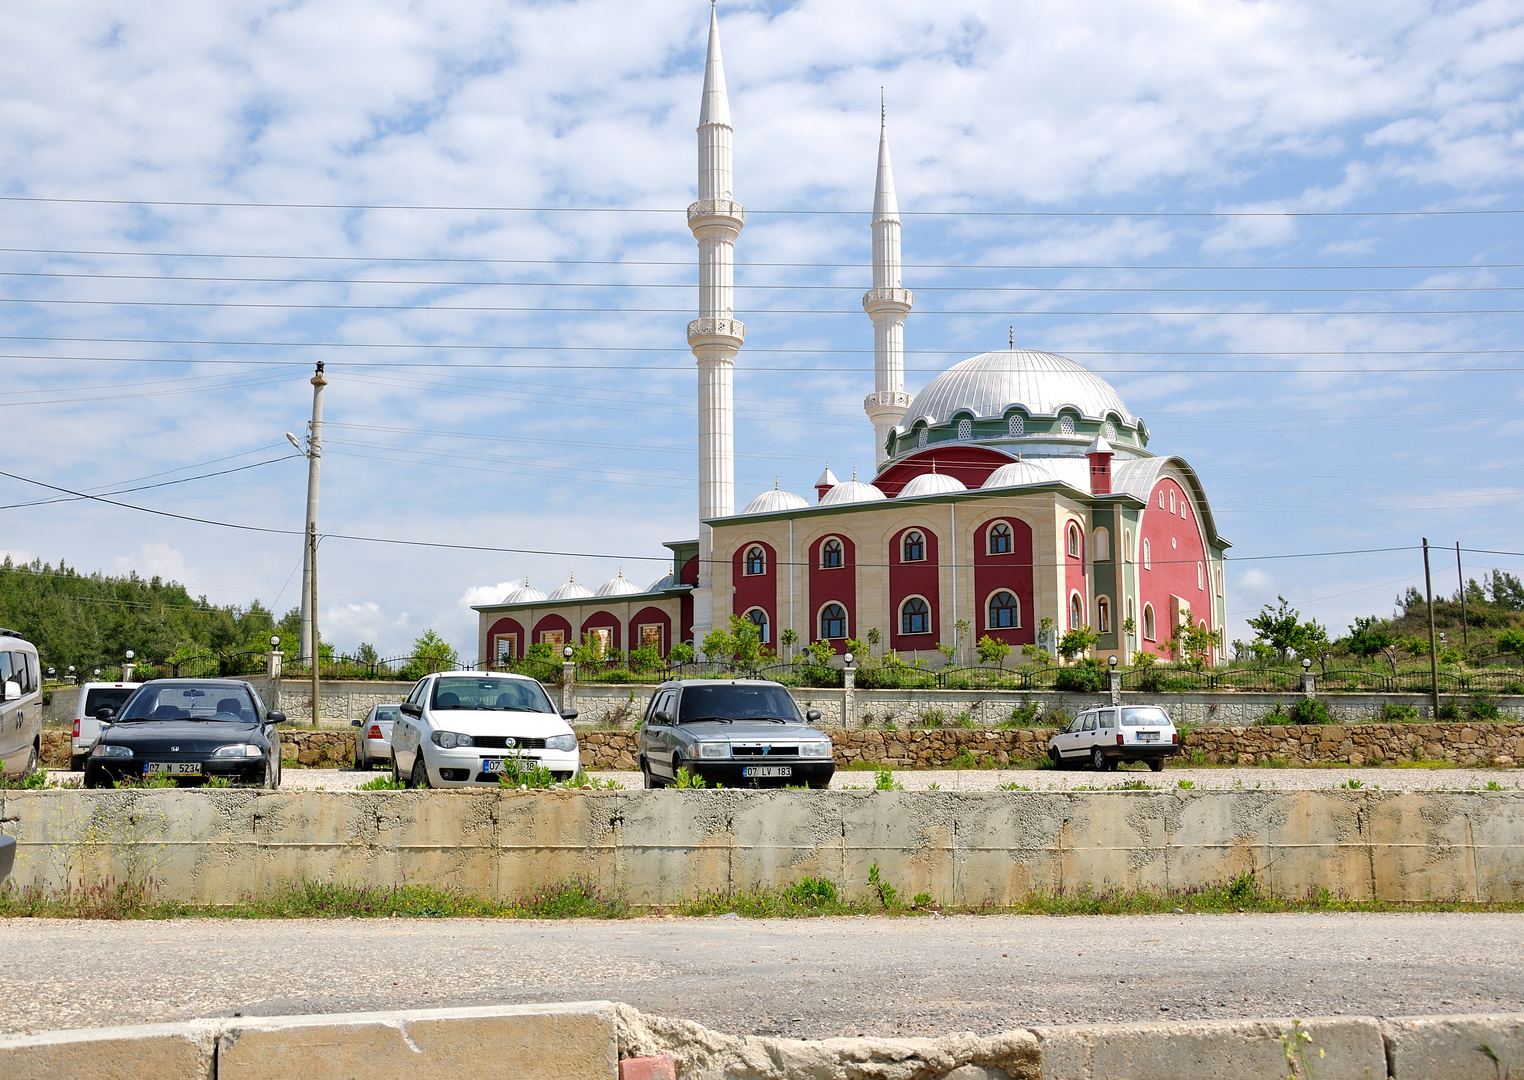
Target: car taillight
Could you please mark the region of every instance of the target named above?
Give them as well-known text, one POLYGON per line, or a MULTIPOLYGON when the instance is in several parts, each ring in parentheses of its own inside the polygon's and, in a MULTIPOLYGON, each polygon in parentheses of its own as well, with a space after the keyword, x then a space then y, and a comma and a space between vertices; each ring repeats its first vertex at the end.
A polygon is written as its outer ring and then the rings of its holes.
POLYGON ((1124 737, 1123 733, 1119 731, 1116 737, 1116 744, 1120 746, 1124 745, 1124 737))
POLYGON ((73 725, 72 736, 76 738, 80 737, 81 729, 81 720, 78 718, 74 718, 73 725))
POLYGON ((370 729, 369 728, 368 738, 375 739, 379 739, 383 738, 382 732, 379 725, 372 725, 370 729))
POLYGON ((1178 746, 1179 742, 1179 735, 1177 731, 1172 734, 1172 743, 1178 746))

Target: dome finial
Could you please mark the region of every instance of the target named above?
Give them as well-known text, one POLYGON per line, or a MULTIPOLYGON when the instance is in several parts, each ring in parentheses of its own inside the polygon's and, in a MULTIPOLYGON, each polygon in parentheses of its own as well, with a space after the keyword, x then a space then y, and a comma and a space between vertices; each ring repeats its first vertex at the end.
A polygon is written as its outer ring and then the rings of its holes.
POLYGON ((775 491, 780 489, 779 477, 775 476, 775 491))
POLYGON ((931 470, 934 475, 936 472, 936 459, 932 457, 931 466, 931 470))

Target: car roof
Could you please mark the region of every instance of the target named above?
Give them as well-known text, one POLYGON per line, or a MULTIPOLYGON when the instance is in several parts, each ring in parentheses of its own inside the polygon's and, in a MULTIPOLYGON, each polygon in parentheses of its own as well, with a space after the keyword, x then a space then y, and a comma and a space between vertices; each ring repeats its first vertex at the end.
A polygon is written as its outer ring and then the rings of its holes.
POLYGON ((475 670, 468 670, 464 671, 456 671, 431 673, 424 678, 434 677, 505 678, 533 682, 538 682, 531 676, 513 672, 499 672, 475 670))
POLYGON ((94 688, 136 688, 142 684, 139 682, 116 682, 101 680, 80 683, 81 692, 94 688))
POLYGON ((151 679, 139 685, 145 686, 178 685, 207 685, 248 688, 253 688, 246 680, 210 677, 204 678, 187 677, 151 679))

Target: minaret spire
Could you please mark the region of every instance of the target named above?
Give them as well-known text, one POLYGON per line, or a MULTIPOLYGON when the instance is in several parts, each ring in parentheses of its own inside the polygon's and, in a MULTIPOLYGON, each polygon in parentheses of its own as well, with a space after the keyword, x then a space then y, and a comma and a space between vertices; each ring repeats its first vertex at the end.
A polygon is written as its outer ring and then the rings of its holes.
POLYGON ((881 129, 872 225, 873 247, 873 287, 863 297, 863 307, 874 323, 875 347, 875 392, 865 399, 864 408, 875 429, 876 449, 875 459, 881 468, 890 456, 886 441, 911 401, 904 389, 903 323, 912 308, 913 294, 902 286, 901 227, 888 145, 886 106, 881 92, 881 129))
POLYGON ((698 365, 699 529, 700 550, 699 581, 694 596, 694 640, 701 640, 716 620, 712 589, 712 535, 706 520, 734 514, 733 382, 734 360, 744 341, 745 325, 734 318, 734 244, 744 224, 744 209, 733 198, 733 133, 720 44, 717 6, 712 5, 698 130, 698 200, 688 208, 686 219, 699 247, 699 317, 688 324, 687 339, 698 365))

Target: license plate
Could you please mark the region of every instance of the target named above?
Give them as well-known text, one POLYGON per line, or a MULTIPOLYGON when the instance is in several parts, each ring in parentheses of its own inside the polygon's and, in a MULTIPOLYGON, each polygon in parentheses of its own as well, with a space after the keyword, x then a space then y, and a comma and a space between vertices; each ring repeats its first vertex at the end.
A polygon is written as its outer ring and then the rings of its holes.
POLYGON ((1159 741, 1159 733, 1155 732, 1140 732, 1136 735, 1139 742, 1155 742, 1159 741))
POLYGON ((181 775, 198 776, 202 774, 202 764, 198 762, 151 762, 145 763, 144 770, 145 774, 160 773, 175 775, 181 775))
MULTIPOLYGON (((500 773, 510 771, 508 761, 504 759, 482 759, 482 773, 500 773)), ((521 772, 536 767, 539 763, 538 759, 526 758, 517 759, 517 771, 521 772)))
POLYGON ((780 778, 792 776, 792 766, 747 766, 742 769, 742 777, 765 778, 780 778))

